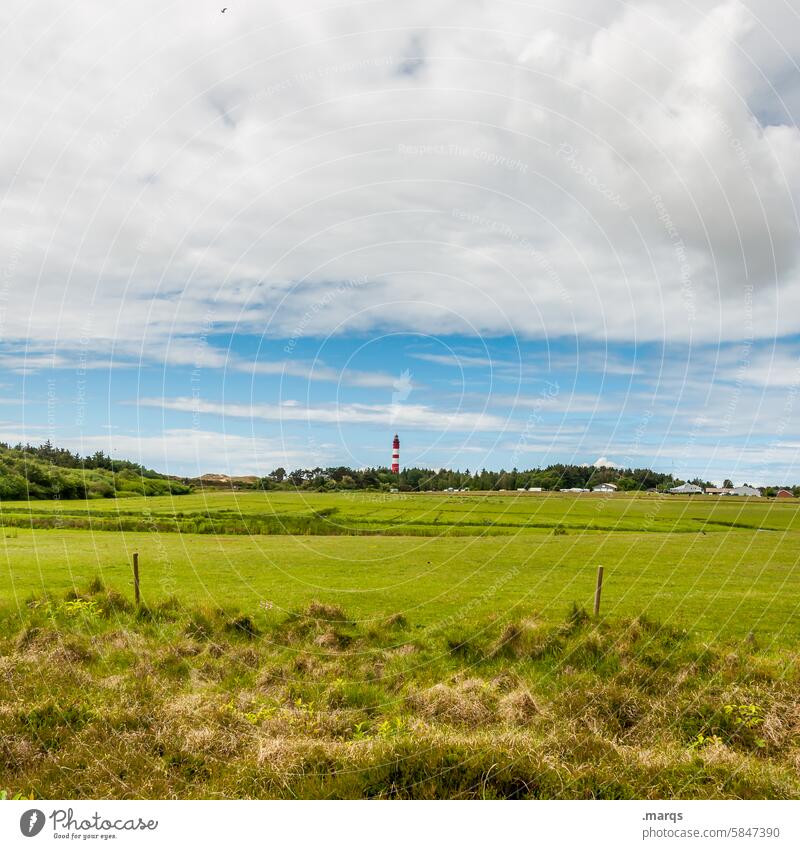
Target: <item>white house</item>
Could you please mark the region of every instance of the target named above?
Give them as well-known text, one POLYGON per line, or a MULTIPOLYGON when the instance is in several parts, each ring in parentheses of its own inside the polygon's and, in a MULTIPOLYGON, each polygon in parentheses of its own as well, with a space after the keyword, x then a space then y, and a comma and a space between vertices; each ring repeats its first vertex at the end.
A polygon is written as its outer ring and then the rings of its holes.
POLYGON ((675 494, 703 494, 703 489, 696 485, 688 483, 670 489, 668 493, 675 494))
POLYGON ((608 492, 606 493, 616 492, 618 488, 616 484, 610 483, 601 483, 593 488, 593 492, 608 492))
POLYGON ((760 497, 762 494, 760 490, 750 486, 741 486, 730 489, 729 494, 737 496, 751 496, 760 497))
POLYGON ((763 495, 760 490, 756 488, 748 486, 738 486, 740 487, 720 488, 708 488, 705 493, 711 495, 734 496, 752 496, 759 497, 763 495))

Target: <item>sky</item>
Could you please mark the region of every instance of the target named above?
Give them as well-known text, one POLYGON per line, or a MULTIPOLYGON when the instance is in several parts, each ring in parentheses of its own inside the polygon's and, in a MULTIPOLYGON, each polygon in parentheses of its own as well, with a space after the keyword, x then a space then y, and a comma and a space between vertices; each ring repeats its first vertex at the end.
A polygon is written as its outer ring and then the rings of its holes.
POLYGON ((800 483, 800 238, 800 74, 800 11, 784 0, 736 2, 483 2, 231 2, 118 2, 26 0, 0 9, 0 440, 56 443, 85 453, 101 450, 175 475, 267 473, 276 467, 389 465, 393 433, 401 434, 401 464, 457 468, 528 468, 563 462, 648 466, 677 476, 751 483, 800 483))

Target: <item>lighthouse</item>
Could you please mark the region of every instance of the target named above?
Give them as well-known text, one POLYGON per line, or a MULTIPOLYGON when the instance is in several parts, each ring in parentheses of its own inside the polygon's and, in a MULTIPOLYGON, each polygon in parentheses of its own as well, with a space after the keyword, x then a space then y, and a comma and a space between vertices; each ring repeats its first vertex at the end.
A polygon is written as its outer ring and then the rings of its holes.
POLYGON ((392 446, 392 462, 391 469, 392 473, 399 473, 400 469, 399 452, 400 446, 399 437, 395 433, 392 446))

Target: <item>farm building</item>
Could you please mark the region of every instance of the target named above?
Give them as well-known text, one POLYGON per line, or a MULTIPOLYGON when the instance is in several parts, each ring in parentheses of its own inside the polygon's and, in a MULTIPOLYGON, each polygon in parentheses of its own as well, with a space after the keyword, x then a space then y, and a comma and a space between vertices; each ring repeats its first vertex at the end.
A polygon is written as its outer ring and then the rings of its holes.
POLYGON ((761 496, 762 494, 759 489, 749 486, 738 486, 740 487, 716 488, 709 488, 705 490, 705 494, 712 495, 737 496, 761 496))
POLYGON ((703 489, 699 486, 688 483, 669 489, 669 494, 703 494, 703 489))
POLYGON ((616 484, 610 483, 601 483, 593 488, 593 492, 604 492, 611 493, 616 492, 618 488, 616 484))
POLYGON ((793 497, 792 491, 782 488, 775 493, 775 497, 780 498, 789 498, 793 497))
POLYGON ((759 489, 749 486, 741 486, 730 489, 728 494, 736 496, 753 496, 760 497, 762 494, 759 489))

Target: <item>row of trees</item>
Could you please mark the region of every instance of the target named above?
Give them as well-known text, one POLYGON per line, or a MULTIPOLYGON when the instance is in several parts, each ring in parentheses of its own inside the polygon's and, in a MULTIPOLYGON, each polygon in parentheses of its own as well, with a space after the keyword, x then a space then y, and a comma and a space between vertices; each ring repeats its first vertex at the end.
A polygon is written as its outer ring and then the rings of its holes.
POLYGON ((48 464, 64 468, 81 469, 102 469, 115 472, 130 471, 149 478, 163 478, 158 472, 131 461, 113 459, 102 451, 97 451, 90 455, 81 456, 78 452, 72 452, 67 449, 53 446, 49 439, 41 445, 35 445, 19 443, 13 446, 8 443, 0 442, 0 448, 41 461, 48 464))
MULTIPOLYGON (((566 464, 554 464, 544 468, 491 471, 407 468, 396 474, 385 467, 354 469, 344 466, 291 470, 278 468, 252 486, 258 489, 298 489, 316 491, 371 490, 418 492, 455 490, 484 491, 512 491, 531 487, 552 490, 577 487, 591 488, 603 483, 614 483, 620 491, 664 491, 685 482, 681 479, 645 468, 625 469, 566 464)), ((136 495, 184 494, 192 491, 192 481, 168 478, 133 462, 114 459, 100 451, 84 456, 54 446, 48 441, 39 446, 0 443, 0 499, 9 500, 32 498, 91 498, 136 495)), ((711 482, 695 478, 688 482, 704 487, 714 486, 711 482)), ((764 488, 764 495, 774 495, 781 486, 764 488)), ((799 497, 800 487, 786 487, 799 497)), ((723 485, 728 488, 733 483, 727 479, 723 485)), ((237 481, 238 488, 246 488, 246 484, 237 481)))
POLYGON ((0 500, 105 498, 144 495, 186 494, 193 490, 188 484, 161 476, 134 463, 113 460, 100 452, 85 459, 64 449, 55 448, 49 442, 42 446, 0 444, 0 500))
MULTIPOLYGON (((479 471, 442 469, 406 468, 396 475, 384 467, 357 469, 342 466, 336 467, 288 470, 278 467, 255 486, 262 489, 345 490, 371 489, 388 490, 395 488, 401 491, 445 491, 449 489, 466 489, 472 491, 513 490, 535 487, 548 491, 556 491, 565 488, 592 488, 602 483, 614 483, 620 491, 664 491, 687 482, 706 488, 716 486, 713 482, 696 478, 686 480, 645 468, 625 469, 564 464, 554 464, 542 469, 492 471, 484 469, 479 471)), ((765 496, 774 496, 780 488, 788 488, 796 497, 800 497, 800 486, 786 487, 776 485, 763 488, 765 496)), ((726 480, 722 486, 733 487, 732 481, 726 480)))
POLYGON ((288 473, 285 468, 278 468, 260 480, 258 487, 264 489, 344 490, 353 489, 398 489, 402 491, 444 491, 450 489, 467 489, 471 491, 514 490, 521 488, 539 487, 544 490, 555 490, 574 487, 589 488, 605 482, 614 482, 620 490, 667 489, 682 482, 667 474, 663 474, 647 469, 628 469, 558 464, 541 469, 492 471, 484 469, 479 471, 442 469, 406 468, 396 475, 384 467, 361 469, 352 469, 345 466, 294 470, 288 473))

